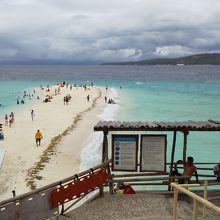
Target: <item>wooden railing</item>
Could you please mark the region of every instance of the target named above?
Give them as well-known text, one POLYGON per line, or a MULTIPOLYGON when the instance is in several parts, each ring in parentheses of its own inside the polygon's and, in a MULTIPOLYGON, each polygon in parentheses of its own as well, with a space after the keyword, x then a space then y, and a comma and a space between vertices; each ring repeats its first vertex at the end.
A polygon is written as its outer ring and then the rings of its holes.
POLYGON ((170 183, 171 187, 173 187, 174 191, 174 196, 173 215, 173 220, 176 220, 177 218, 177 214, 178 196, 179 192, 181 192, 185 194, 194 200, 193 209, 193 220, 197 220, 198 218, 198 203, 202 204, 203 206, 203 219, 207 218, 206 217, 206 207, 216 212, 220 215, 220 207, 217 206, 207 200, 207 193, 208 183, 209 182, 205 181, 204 188, 204 198, 201 197, 192 192, 185 188, 185 187, 189 188, 190 187, 196 187, 203 186, 200 184, 184 184, 170 183))
MULTIPOLYGON (((147 185, 169 185, 173 181, 180 179, 186 179, 186 176, 169 176, 169 173, 137 173, 139 172, 131 173, 120 173, 115 172, 113 175, 111 172, 111 160, 109 160, 97 166, 92 169, 87 170, 80 173, 56 182, 46 186, 22 195, 11 198, 0 202, 0 219, 5 219, 1 216, 12 216, 12 215, 17 217, 22 215, 20 210, 24 211, 26 208, 26 213, 31 211, 37 215, 41 214, 43 216, 52 216, 57 215, 58 208, 61 208, 61 214, 68 210, 78 202, 82 200, 84 196, 95 189, 99 189, 99 195, 103 194, 103 186, 109 186, 111 194, 114 194, 114 183, 120 182, 122 181, 129 184, 138 186, 147 185), (69 203, 64 208, 64 202, 72 200, 71 204, 69 203), (37 205, 39 206, 39 210, 32 209, 37 205), (97 176, 100 176, 101 181, 98 180, 97 176), (46 206, 42 203, 46 201, 46 206), (103 168, 104 173, 100 172, 103 168), (96 185, 92 184, 96 181, 96 185)), ((215 181, 215 178, 212 178, 212 181, 215 181)))
MULTIPOLYGON (((127 172, 129 173, 122 172, 112 171, 112 176, 111 174, 109 182, 110 184, 110 191, 113 195, 114 193, 114 184, 118 183, 119 182, 123 182, 133 186, 161 186, 161 189, 165 189, 165 186, 168 186, 169 191, 170 189, 170 183, 181 179, 189 179, 189 177, 185 176, 170 176, 169 172, 164 173, 150 172, 127 172)), ((211 163, 196 163, 200 183, 204 183, 205 180, 207 180, 211 183, 212 182, 216 182, 216 178, 214 174, 213 173, 213 166, 217 164, 218 163, 213 162, 211 163)), ((181 174, 183 171, 183 166, 178 165, 180 166, 177 167, 179 170, 181 174)), ((195 177, 191 177, 191 182, 194 183, 195 181, 195 177)), ((166 163, 168 171, 170 167, 170 163, 166 163)), ((110 167, 111 169, 111 165, 110 163, 110 167)), ((137 165, 140 166, 140 164, 137 165)))

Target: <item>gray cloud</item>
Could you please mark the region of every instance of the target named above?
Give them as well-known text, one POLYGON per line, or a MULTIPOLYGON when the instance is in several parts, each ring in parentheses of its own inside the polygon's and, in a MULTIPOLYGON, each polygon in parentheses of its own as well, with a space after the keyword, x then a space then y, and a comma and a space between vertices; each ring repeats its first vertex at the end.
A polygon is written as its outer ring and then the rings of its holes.
POLYGON ((212 52, 220 52, 220 33, 219 29, 220 25, 219 13, 220 9, 220 2, 217 0, 208 1, 204 0, 186 0, 182 1, 170 0, 165 1, 161 0, 95 0, 91 1, 79 0, 0 0, 0 61, 10 60, 15 61, 36 60, 40 61, 49 60, 63 60, 75 63, 80 62, 92 62, 97 63, 111 61, 121 61, 145 59, 155 57, 171 57, 187 55, 195 53, 212 52))

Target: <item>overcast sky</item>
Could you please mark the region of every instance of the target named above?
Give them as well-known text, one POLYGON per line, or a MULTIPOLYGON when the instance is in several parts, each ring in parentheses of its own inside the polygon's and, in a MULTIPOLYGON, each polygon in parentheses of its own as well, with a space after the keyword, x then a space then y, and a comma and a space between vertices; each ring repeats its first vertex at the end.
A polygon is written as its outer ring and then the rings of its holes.
POLYGON ((0 62, 4 61, 43 60, 62 60, 75 63, 93 63, 116 61, 124 61, 146 59, 157 57, 176 57, 198 53, 211 52, 220 52, 220 0, 0 0, 0 62))

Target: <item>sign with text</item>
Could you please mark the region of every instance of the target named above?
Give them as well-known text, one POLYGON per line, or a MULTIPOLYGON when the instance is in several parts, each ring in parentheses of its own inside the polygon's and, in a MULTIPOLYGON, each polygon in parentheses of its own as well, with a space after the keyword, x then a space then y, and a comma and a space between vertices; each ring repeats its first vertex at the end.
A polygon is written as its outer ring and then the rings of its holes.
POLYGON ((141 166, 140 167, 140 171, 151 172, 158 172, 165 173, 166 171, 166 154, 167 136, 165 135, 141 135, 141 157, 140 162, 141 166))
POLYGON ((113 165, 112 170, 119 171, 137 171, 137 157, 138 139, 138 135, 112 135, 112 151, 113 165))

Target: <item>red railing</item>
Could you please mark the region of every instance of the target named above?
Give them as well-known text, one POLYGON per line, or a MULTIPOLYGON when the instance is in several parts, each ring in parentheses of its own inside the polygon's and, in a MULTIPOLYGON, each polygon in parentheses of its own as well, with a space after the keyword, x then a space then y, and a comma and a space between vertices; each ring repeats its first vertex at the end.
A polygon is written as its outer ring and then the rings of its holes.
POLYGON ((107 185, 109 180, 109 163, 111 162, 110 160, 93 168, 51 184, 21 195, 0 202, 0 219, 47 219, 51 217, 59 215, 59 205, 62 205, 61 215, 63 213, 83 198, 87 194, 99 188, 101 192, 103 187, 103 186, 107 185), (72 204, 64 210, 64 203, 71 201, 74 200, 72 204))
POLYGON ((53 191, 52 190, 51 197, 51 203, 53 208, 70 201, 74 199, 89 193, 89 192, 93 191, 98 188, 100 188, 104 186, 108 183, 108 174, 106 168, 102 168, 99 170, 93 171, 88 174, 84 176, 79 178, 76 176, 74 180, 69 183, 62 185, 53 191))

